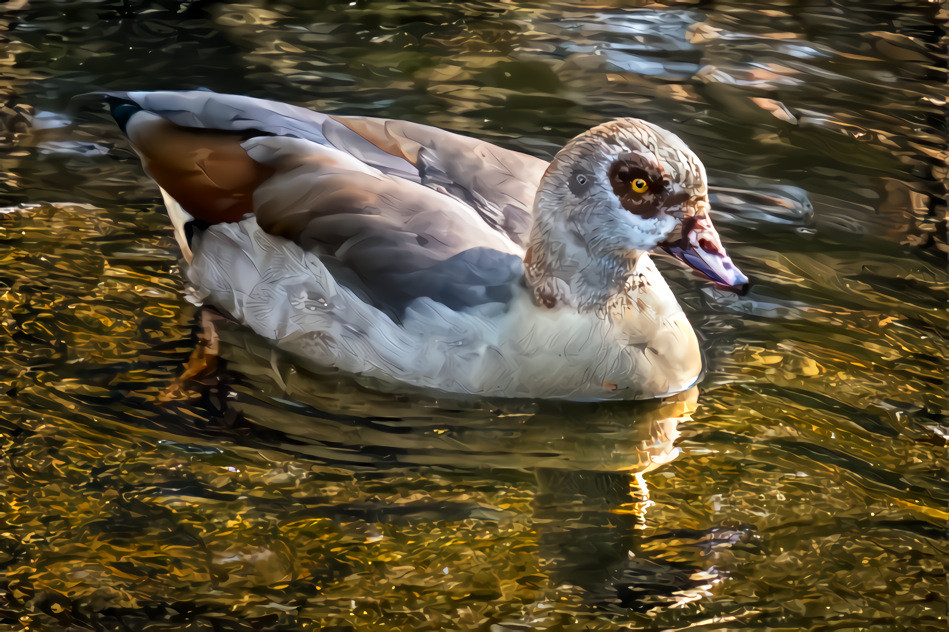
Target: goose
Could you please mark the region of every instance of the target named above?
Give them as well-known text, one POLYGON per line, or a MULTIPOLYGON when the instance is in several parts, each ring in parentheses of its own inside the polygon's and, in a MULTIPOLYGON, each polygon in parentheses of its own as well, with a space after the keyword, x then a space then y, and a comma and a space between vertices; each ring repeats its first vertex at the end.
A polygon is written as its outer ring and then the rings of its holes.
POLYGON ((312 372, 345 374, 364 384, 385 390, 418 389, 443 395, 570 400, 646 399, 664 397, 692 388, 702 375, 702 356, 695 332, 648 253, 655 250, 675 257, 720 286, 744 292, 749 282, 728 256, 711 221, 706 174, 702 163, 678 136, 644 120, 626 117, 605 122, 573 138, 550 162, 470 137, 403 120, 327 114, 269 100, 197 90, 99 93, 162 194, 185 265, 189 301, 211 306, 263 336, 312 372))

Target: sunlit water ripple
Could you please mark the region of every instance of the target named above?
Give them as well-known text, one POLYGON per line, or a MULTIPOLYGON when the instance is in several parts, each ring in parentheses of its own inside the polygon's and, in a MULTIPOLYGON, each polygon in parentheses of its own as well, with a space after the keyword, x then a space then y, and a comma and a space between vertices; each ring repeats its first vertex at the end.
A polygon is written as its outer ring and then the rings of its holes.
POLYGON ((946 158, 944 19, 936 2, 731 3, 493 2, 35 2, 0 3, 0 487, 0 628, 15 630, 696 630, 942 630, 946 620, 946 298, 945 184, 946 158), (463 401, 373 392, 344 377, 310 375, 243 328, 184 301, 176 247, 153 185, 105 115, 70 110, 70 97, 94 89, 194 88, 203 86, 338 112, 415 119, 547 158, 575 134, 610 117, 636 115, 673 130, 690 144, 709 169, 716 223, 737 264, 755 281, 746 297, 719 292, 667 262, 661 267, 703 338, 708 370, 698 389, 666 402, 595 404, 463 401), (212 332, 221 339, 216 370, 181 381, 182 365, 212 332))

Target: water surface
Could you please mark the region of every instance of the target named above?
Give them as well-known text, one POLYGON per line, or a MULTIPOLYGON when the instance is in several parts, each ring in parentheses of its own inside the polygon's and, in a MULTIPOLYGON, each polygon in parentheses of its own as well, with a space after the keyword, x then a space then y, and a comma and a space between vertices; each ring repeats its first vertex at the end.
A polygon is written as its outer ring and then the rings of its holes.
POLYGON ((944 14, 927 2, 367 2, 13 2, 0 5, 0 623, 11 630, 778 630, 942 630, 946 615, 946 298, 945 182, 946 160, 944 14), (708 371, 696 390, 666 402, 595 404, 457 401, 375 393, 342 378, 308 375, 250 333, 184 301, 176 247, 156 191, 112 123, 99 111, 77 115, 68 105, 74 95, 92 90, 199 87, 275 99, 326 111, 414 119, 548 158, 576 133, 611 117, 637 115, 685 138, 709 169, 718 227, 733 259, 756 283, 747 297, 718 292, 669 262, 659 264, 704 340, 708 371), (182 367, 212 326, 221 341, 217 370, 181 381, 182 367))

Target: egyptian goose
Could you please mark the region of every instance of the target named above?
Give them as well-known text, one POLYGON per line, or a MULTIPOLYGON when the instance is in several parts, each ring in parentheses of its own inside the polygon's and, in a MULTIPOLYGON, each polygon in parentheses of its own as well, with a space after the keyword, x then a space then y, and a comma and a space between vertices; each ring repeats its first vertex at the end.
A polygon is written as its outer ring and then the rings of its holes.
POLYGON ((160 188, 186 261, 192 299, 211 304, 293 354, 306 368, 344 372, 383 388, 417 387, 437 392, 496 397, 555 398, 580 400, 656 398, 685 390, 698 380, 703 366, 696 336, 670 289, 647 253, 658 247, 725 287, 745 289, 748 281, 729 259, 711 222, 705 168, 678 136, 647 122, 629 117, 606 122, 573 138, 550 162, 429 126, 406 121, 330 115, 267 100, 203 91, 106 93, 114 117, 160 188))

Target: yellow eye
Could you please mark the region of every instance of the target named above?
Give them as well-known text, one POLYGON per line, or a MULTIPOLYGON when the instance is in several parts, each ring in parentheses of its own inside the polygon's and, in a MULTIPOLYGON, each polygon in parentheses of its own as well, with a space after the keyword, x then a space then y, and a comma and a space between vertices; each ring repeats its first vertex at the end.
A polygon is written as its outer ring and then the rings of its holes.
POLYGON ((648 188, 648 184, 645 180, 641 178, 636 179, 631 181, 631 188, 633 192, 638 193, 644 193, 648 188))

